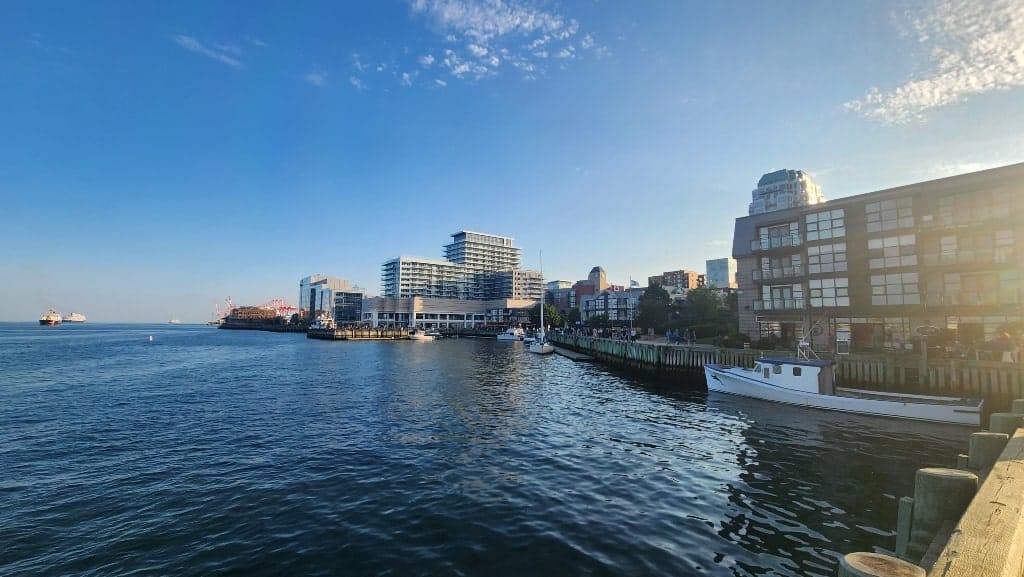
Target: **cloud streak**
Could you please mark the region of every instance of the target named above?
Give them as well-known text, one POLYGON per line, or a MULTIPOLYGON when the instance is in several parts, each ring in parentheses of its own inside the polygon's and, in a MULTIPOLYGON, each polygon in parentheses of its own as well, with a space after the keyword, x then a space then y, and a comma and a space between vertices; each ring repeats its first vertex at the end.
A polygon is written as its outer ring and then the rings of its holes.
POLYGON ((202 55, 214 60, 235 68, 241 68, 242 64, 240 60, 234 57, 242 52, 237 47, 228 45, 216 44, 212 47, 206 46, 194 37, 185 35, 178 35, 173 37, 173 41, 181 47, 191 52, 202 55))
POLYGON ((422 66, 429 67, 436 63, 456 78, 473 81, 497 75, 502 66, 507 64, 527 79, 534 79, 545 70, 539 63, 552 55, 563 60, 580 59, 585 51, 599 57, 607 53, 607 49, 597 44, 593 34, 580 35, 579 21, 554 12, 533 7, 530 0, 409 0, 413 17, 424 19, 444 42, 443 57, 435 59, 429 52, 418 59, 422 66))
POLYGON ((919 43, 928 48, 931 66, 929 72, 889 90, 871 87, 862 98, 846 102, 843 106, 848 110, 887 124, 899 124, 923 120, 929 110, 963 102, 972 96, 1024 86, 1024 4, 1017 0, 991 0, 984 2, 970 2, 962 0, 937 0, 926 13, 902 15, 903 20, 909 20, 903 28, 916 35, 919 43))

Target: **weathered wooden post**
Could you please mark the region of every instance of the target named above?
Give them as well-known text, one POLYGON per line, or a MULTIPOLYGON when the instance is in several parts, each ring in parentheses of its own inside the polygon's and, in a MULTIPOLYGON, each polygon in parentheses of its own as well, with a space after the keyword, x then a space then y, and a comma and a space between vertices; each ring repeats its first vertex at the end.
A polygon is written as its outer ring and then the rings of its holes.
POLYGON ((1024 415, 1012 413, 993 413, 990 417, 989 431, 997 433, 1003 433, 1012 436, 1017 428, 1021 427, 1024 420, 1024 415))
POLYGON ((1012 405, 1011 412, 1015 414, 1024 414, 1024 399, 1016 399, 1012 401, 1012 405))
POLYGON ((839 577, 926 577, 926 572, 923 568, 897 558, 876 553, 864 552, 856 552, 845 555, 840 562, 839 577))
POLYGON ((969 453, 968 468, 975 470, 981 470, 989 468, 995 463, 1006 446, 1010 435, 1005 433, 987 432, 972 432, 969 439, 969 453))
POLYGON ((978 488, 978 476, 971 472, 945 468, 924 468, 918 470, 915 477, 913 516, 909 542, 907 548, 907 557, 918 561, 923 557, 944 524, 948 522, 951 526, 955 525, 969 505, 978 488))

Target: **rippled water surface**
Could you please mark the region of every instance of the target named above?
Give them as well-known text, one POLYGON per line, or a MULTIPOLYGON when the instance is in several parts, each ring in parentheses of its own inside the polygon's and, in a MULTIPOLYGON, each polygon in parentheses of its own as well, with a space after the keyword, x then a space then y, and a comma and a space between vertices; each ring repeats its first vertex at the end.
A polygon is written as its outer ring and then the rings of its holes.
POLYGON ((894 545, 896 498, 911 493, 917 467, 952 464, 971 430, 809 411, 700 392, 701 382, 660 383, 559 357, 530 355, 520 343, 457 339, 428 342, 321 342, 300 335, 218 330, 205 327, 90 324, 54 328, 0 323, 0 575, 834 575, 839 554, 894 545))

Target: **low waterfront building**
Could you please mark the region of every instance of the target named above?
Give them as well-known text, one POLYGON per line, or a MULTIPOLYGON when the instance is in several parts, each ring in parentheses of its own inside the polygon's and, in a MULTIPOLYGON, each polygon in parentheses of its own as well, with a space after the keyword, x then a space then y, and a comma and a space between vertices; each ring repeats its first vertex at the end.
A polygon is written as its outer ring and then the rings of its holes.
POLYGON ((647 289, 635 287, 627 290, 604 290, 597 294, 583 296, 580 300, 581 317, 583 321, 588 321, 598 316, 606 316, 613 325, 622 326, 627 326, 635 320, 640 298, 647 289))
POLYGON ((791 347, 807 336, 818 349, 874 351, 904 349, 922 341, 922 335, 940 336, 958 347, 979 346, 998 337, 1004 329, 1022 323, 1022 285, 1024 270, 1024 163, 883 190, 815 204, 736 218, 733 251, 738 266, 740 331, 753 338, 774 338, 791 347))
POLYGON ((472 328, 488 325, 513 325, 528 322, 529 310, 537 304, 536 300, 507 299, 480 300, 428 298, 415 296, 407 298, 381 297, 371 297, 363 300, 362 322, 371 326, 418 326, 422 328, 472 328))

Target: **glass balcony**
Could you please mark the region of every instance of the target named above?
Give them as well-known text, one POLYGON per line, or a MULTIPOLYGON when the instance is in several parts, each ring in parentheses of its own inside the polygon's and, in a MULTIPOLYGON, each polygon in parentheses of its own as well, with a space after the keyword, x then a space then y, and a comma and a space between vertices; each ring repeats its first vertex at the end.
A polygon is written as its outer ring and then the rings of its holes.
POLYGON ((764 300, 753 300, 753 307, 755 311, 767 311, 772 310, 776 311, 785 310, 801 310, 805 308, 804 303, 804 299, 768 299, 764 300))
POLYGON ((778 248, 802 246, 803 237, 799 234, 791 234, 789 235, 770 237, 763 237, 751 241, 751 251, 764 251, 778 248))
POLYGON ((779 279, 800 277, 805 275, 803 266, 786 266, 770 269, 761 269, 752 271, 752 280, 756 282, 761 281, 767 281, 779 279))

